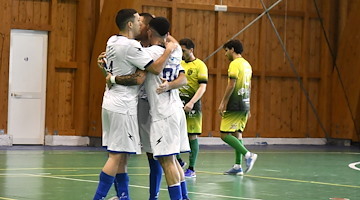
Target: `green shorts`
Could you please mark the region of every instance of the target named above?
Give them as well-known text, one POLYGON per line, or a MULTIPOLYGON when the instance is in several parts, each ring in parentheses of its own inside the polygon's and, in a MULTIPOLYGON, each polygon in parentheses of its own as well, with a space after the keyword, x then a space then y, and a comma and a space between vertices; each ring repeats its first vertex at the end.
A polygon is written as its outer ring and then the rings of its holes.
POLYGON ((243 132, 245 128, 248 118, 248 111, 226 111, 223 116, 221 121, 220 128, 220 132, 224 132, 233 133, 238 131, 243 132))
POLYGON ((192 134, 199 135, 202 133, 202 112, 200 111, 194 110, 189 111, 191 112, 186 112, 187 130, 188 134, 192 134))

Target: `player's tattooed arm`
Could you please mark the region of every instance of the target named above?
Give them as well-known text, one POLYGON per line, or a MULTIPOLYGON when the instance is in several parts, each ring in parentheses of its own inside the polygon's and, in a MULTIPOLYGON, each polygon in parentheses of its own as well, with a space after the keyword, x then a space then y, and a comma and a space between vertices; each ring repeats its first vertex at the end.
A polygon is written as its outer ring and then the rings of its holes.
MULTIPOLYGON (((118 76, 116 76, 115 79, 116 84, 127 86, 137 85, 141 85, 144 81, 146 77, 146 72, 142 70, 138 69, 137 70, 134 74, 118 76)), ((111 75, 106 77, 107 80, 110 80, 111 76, 111 75)))

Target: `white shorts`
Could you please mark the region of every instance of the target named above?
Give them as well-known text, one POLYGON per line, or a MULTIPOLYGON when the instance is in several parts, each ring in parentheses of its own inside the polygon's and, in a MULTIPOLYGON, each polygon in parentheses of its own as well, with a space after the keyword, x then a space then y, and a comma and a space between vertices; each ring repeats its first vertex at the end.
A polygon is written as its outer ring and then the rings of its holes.
POLYGON ((102 125, 103 129, 102 142, 102 146, 107 148, 107 151, 117 153, 141 154, 141 145, 140 141, 138 124, 137 115, 131 115, 116 113, 102 108, 102 125))
POLYGON ((180 107, 176 108, 176 112, 172 115, 164 119, 159 120, 155 121, 152 121, 150 130, 150 134, 151 146, 153 151, 154 157, 166 156, 179 154, 181 152, 190 152, 190 147, 187 134, 186 125, 186 118, 183 109, 180 107))
POLYGON ((151 117, 149 113, 150 108, 149 103, 147 100, 140 98, 139 97, 138 104, 138 121, 140 136, 140 138, 142 146, 142 150, 145 152, 152 153, 152 151, 150 143, 150 131, 151 117))
POLYGON ((182 107, 180 107, 178 111, 181 119, 180 122, 181 122, 180 127, 181 128, 180 131, 180 153, 186 153, 191 151, 190 145, 189 142, 188 134, 187 130, 187 126, 186 115, 182 107))

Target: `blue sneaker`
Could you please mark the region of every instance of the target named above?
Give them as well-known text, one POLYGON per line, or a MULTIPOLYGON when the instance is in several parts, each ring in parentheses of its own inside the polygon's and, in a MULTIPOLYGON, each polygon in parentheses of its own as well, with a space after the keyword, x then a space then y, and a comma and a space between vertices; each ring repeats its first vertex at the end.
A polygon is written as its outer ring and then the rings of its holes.
POLYGON ((229 171, 224 172, 225 175, 237 175, 242 176, 244 174, 242 168, 240 167, 241 168, 236 168, 235 165, 233 167, 228 170, 229 171))
POLYGON ((191 170, 192 169, 187 169, 184 174, 186 178, 195 178, 196 176, 196 175, 195 171, 191 170))
POLYGON ((245 173, 247 173, 251 171, 254 165, 258 155, 254 153, 251 153, 251 155, 247 160, 246 158, 246 162, 247 170, 246 168, 245 173))

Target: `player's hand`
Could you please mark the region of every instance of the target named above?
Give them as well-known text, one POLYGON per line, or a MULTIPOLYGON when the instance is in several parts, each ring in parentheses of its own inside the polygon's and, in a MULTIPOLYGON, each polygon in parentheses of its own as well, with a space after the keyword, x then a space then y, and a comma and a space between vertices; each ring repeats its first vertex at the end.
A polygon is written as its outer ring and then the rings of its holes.
POLYGON ((218 111, 221 117, 222 116, 223 117, 226 111, 226 105, 225 107, 223 103, 221 103, 218 109, 218 111))
POLYGON ((177 48, 177 44, 173 42, 166 42, 165 47, 166 45, 166 49, 168 49, 172 52, 173 51, 177 48))
POLYGON ((161 78, 161 79, 163 82, 156 90, 157 94, 160 94, 169 90, 170 88, 169 82, 165 79, 161 78))
POLYGON ((185 112, 189 112, 193 109, 194 105, 194 102, 193 104, 191 101, 189 102, 184 106, 184 110, 185 112))
POLYGON ((102 52, 98 57, 97 62, 98 66, 102 71, 105 67, 105 63, 106 65, 105 61, 106 57, 106 52, 102 52))

